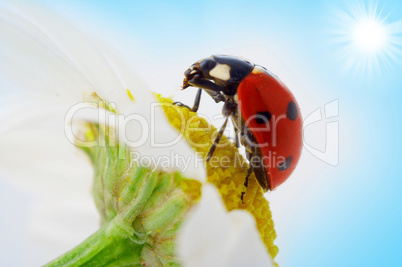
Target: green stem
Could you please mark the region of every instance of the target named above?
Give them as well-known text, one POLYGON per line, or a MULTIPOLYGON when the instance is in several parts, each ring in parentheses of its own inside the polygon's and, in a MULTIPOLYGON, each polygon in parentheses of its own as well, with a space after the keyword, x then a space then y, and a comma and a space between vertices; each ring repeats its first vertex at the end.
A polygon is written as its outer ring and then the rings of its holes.
POLYGON ((171 173, 145 168, 132 161, 131 155, 124 145, 115 144, 114 138, 107 127, 92 124, 88 124, 86 134, 90 141, 95 136, 100 144, 94 147, 82 148, 88 155, 93 163, 95 176, 93 190, 96 205, 102 217, 102 227, 75 248, 44 266, 180 266, 180 261, 175 254, 175 240, 178 227, 193 203, 199 198, 201 185, 199 182, 186 179, 179 173, 171 173))
POLYGON ((47 264, 46 267, 55 266, 129 266, 141 266, 141 254, 144 244, 138 244, 133 242, 128 238, 126 233, 112 220, 104 225, 97 231, 76 247, 58 258, 47 264))

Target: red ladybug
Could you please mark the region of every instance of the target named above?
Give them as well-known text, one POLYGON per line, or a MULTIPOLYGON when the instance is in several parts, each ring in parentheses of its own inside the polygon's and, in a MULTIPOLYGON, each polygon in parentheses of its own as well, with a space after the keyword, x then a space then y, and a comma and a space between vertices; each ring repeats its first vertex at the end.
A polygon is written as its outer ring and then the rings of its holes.
MULTIPOLYGON (((228 122, 230 116, 235 126, 237 146, 239 136, 242 144, 246 149, 246 154, 251 164, 246 177, 245 183, 247 187, 249 175, 254 172, 259 184, 265 191, 274 189, 285 181, 294 170, 300 158, 302 145, 302 121, 300 111, 296 100, 291 92, 278 78, 263 67, 237 57, 221 55, 214 55, 193 64, 185 73, 183 84, 183 89, 191 86, 199 88, 195 102, 192 110, 197 112, 200 101, 202 89, 208 93, 216 102, 224 101, 223 114, 226 119, 218 133, 214 143, 208 152, 207 161, 211 158, 228 122)), ((185 106, 177 101, 175 104, 185 106)))

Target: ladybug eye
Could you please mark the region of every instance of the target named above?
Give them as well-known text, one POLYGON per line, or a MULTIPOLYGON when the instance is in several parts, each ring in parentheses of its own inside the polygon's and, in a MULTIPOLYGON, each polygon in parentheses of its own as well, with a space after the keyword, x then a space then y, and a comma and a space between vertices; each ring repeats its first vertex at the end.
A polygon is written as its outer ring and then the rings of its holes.
POLYGON ((264 124, 268 122, 271 118, 272 116, 270 112, 268 111, 262 111, 264 112, 259 112, 256 114, 256 118, 255 120, 257 124, 264 124))
POLYGON ((297 107, 294 101, 290 101, 287 107, 287 114, 286 114, 288 119, 293 121, 297 119, 298 113, 297 107))

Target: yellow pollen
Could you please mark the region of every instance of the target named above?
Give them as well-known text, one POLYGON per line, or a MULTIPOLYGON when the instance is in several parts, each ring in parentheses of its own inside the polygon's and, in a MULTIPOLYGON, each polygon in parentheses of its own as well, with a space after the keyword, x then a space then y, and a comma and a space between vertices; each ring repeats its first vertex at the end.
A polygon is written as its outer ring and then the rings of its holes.
POLYGON ((122 198, 117 199, 120 201, 122 201, 122 198))
POLYGON ((128 89, 126 89, 127 94, 131 100, 131 101, 135 102, 135 100, 130 90, 128 89))
MULTIPOLYGON (((241 194, 245 191, 244 182, 248 166, 245 160, 240 156, 236 147, 223 135, 220 142, 213 155, 218 159, 225 159, 225 165, 217 166, 216 162, 213 164, 210 162, 206 164, 208 177, 207 178, 208 182, 213 183, 219 190, 228 211, 236 209, 243 209, 249 211, 255 219, 259 233, 270 255, 274 259, 278 252, 278 249, 274 242, 276 234, 268 201, 264 198, 262 189, 257 182, 253 173, 249 178, 248 187, 244 196, 244 204, 241 200, 241 194)), ((197 113, 191 112, 187 108, 170 105, 172 100, 157 95, 159 101, 167 105, 162 105, 170 123, 183 134, 186 139, 201 156, 205 157, 213 143, 217 130, 212 126, 208 124, 206 120, 197 116, 197 113)))

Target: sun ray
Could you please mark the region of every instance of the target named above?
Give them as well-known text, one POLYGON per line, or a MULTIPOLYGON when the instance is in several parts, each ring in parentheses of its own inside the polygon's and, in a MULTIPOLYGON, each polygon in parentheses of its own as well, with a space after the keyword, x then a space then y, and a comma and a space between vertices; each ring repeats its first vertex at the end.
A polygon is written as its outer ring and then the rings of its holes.
POLYGON ((370 73, 379 72, 383 69, 391 68, 395 63, 399 64, 402 53, 402 21, 388 22, 391 13, 385 14, 383 9, 378 7, 378 3, 374 2, 369 2, 357 1, 349 3, 346 8, 335 11, 333 18, 333 27, 331 31, 334 40, 340 47, 336 53, 336 58, 343 62, 344 66, 347 71, 352 71, 355 73, 370 73))

